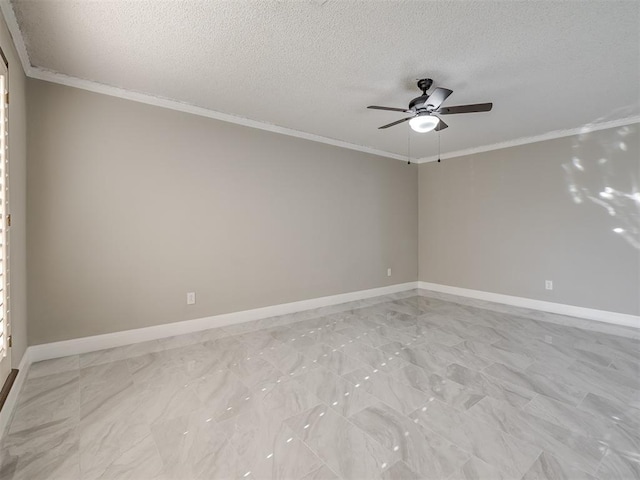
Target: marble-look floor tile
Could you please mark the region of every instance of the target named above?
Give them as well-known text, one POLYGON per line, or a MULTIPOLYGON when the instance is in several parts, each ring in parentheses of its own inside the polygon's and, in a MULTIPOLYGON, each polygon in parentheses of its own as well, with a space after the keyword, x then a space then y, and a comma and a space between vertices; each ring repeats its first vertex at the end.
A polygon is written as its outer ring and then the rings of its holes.
POLYGON ((9 431, 12 433, 54 421, 70 417, 78 413, 80 401, 79 380, 78 370, 39 377, 26 380, 19 397, 9 431))
POLYGON ((584 411, 572 406, 541 396, 537 396, 523 408, 525 412, 542 419, 553 424, 559 425, 572 431, 597 440, 600 444, 611 447, 619 451, 631 453, 640 451, 640 423, 617 422, 584 411))
POLYGON ((450 363, 438 356, 433 354, 430 349, 423 345, 418 345, 410 347, 398 342, 392 342, 380 347, 380 350, 391 356, 401 359, 408 363, 412 364, 432 372, 441 372, 450 363))
POLYGON ((278 383, 271 389, 264 392, 258 392, 256 395, 256 402, 259 402, 262 407, 268 411, 270 416, 281 420, 297 414, 317 405, 321 402, 312 390, 308 389, 306 375, 278 383))
POLYGON ((307 330, 297 330, 292 328, 283 334, 275 336, 275 338, 287 346, 300 352, 305 352, 308 348, 316 345, 317 341, 311 335, 307 335, 307 330))
POLYGON ((609 450, 602 460, 597 473, 598 478, 607 480, 612 479, 619 479, 623 480, 640 478, 640 459, 637 454, 633 455, 627 455, 611 450, 609 450))
POLYGON ((283 344, 282 342, 278 340, 272 335, 266 331, 261 331, 248 333, 234 337, 236 340, 249 346, 251 351, 259 351, 267 349, 271 347, 279 346, 283 344))
POLYGON ((300 478, 323 464, 293 433, 288 426, 282 423, 284 415, 290 412, 298 413, 307 409, 309 404, 317 404, 317 401, 307 403, 303 398, 299 397, 299 402, 289 402, 288 409, 272 410, 273 403, 283 399, 283 392, 279 391, 273 399, 270 393, 266 395, 267 402, 259 401, 254 403, 252 408, 248 410, 243 414, 224 421, 219 424, 221 430, 229 439, 229 444, 237 451, 242 469, 238 478, 242 477, 249 472, 251 477, 258 478, 300 478))
POLYGON ((127 384, 133 382, 133 377, 130 372, 126 360, 111 362, 83 368, 79 370, 80 388, 90 385, 105 384, 127 384))
POLYGON ((450 477, 453 480, 510 480, 511 477, 505 474, 496 468, 475 457, 472 457, 463 465, 459 472, 450 477))
POLYGON ((227 440, 222 431, 205 410, 199 410, 191 414, 178 417, 172 420, 155 423, 151 428, 155 442, 162 460, 167 478, 176 480, 183 479, 239 478, 245 472, 241 470, 242 466, 237 454, 227 440))
POLYGON ((160 343, 156 340, 144 342, 86 353, 79 356, 80 369, 81 368, 127 359, 154 352, 160 350, 160 343))
POLYGON ((614 358, 614 359, 608 367, 627 376, 631 378, 640 378, 640 360, 634 359, 629 360, 629 359, 614 358))
POLYGON ((250 460, 247 466, 251 466, 252 462, 261 459, 272 459, 275 438, 281 435, 281 431, 289 429, 282 423, 283 419, 281 415, 273 415, 268 407, 256 402, 251 409, 248 409, 245 413, 220 422, 219 426, 224 435, 229 439, 229 443, 241 458, 250 460))
POLYGON ((547 365, 551 367, 561 369, 567 368, 577 360, 558 346, 537 340, 519 332, 522 337, 517 340, 502 340, 494 343, 494 346, 503 350, 524 355, 536 361, 547 365))
MULTIPOLYGON (((174 350, 169 351, 155 352, 142 355, 124 360, 125 368, 122 370, 129 372, 133 381, 140 384, 149 382, 166 377, 171 374, 179 375, 181 378, 185 378, 186 370, 181 363, 177 362, 176 358, 170 353, 174 350)), ((101 364, 110 366, 113 362, 101 364)))
POLYGON ((239 363, 229 369, 232 372, 238 377, 241 382, 251 390, 263 391, 275 384, 278 380, 283 378, 284 374, 277 369, 259 355, 239 363))
POLYGON ((405 299, 388 302, 385 305, 391 310, 409 315, 418 316, 428 312, 429 308, 428 302, 422 297, 415 297, 412 299, 405 299))
POLYGON ((435 480, 448 477, 460 468, 463 463, 469 458, 468 454, 439 435, 417 425, 406 416, 381 403, 363 409, 348 419, 379 443, 391 451, 397 452, 401 460, 412 470, 427 479, 435 480))
POLYGON ((371 368, 365 368, 351 373, 344 376, 344 378, 353 384, 358 385, 374 397, 401 412, 407 414, 428 402, 429 398, 425 393, 395 379, 393 374, 386 374, 371 368))
POLYGON ((120 455, 109 458, 102 462, 93 464, 89 467, 85 468, 83 464, 81 466, 81 477, 83 480, 108 479, 127 479, 164 480, 163 464, 156 445, 150 432, 147 436, 136 442, 128 449, 122 451, 120 455))
POLYGON ((376 348, 373 348, 357 342, 352 343, 342 349, 343 352, 351 357, 356 359, 375 369, 387 372, 392 372, 407 365, 407 362, 395 356, 376 348))
POLYGON ((535 363, 526 370, 525 375, 532 377, 543 377, 553 384, 564 385, 566 389, 587 393, 591 393, 624 403, 640 410, 640 399, 637 388, 619 383, 615 378, 618 373, 612 370, 606 372, 600 371, 594 366, 587 366, 581 362, 577 361, 566 369, 559 369, 544 363, 535 363), (580 365, 575 369, 573 365, 580 365))
POLYGON ((640 410, 632 407, 622 402, 605 397, 600 396, 589 392, 578 406, 580 410, 607 418, 617 423, 628 424, 640 431, 640 410))
POLYGON ((438 344, 434 342, 418 347, 430 353, 441 360, 447 366, 453 363, 459 364, 474 370, 480 370, 492 364, 492 361, 476 355, 462 345, 459 344, 451 347, 438 344))
POLYGON ((383 472, 381 476, 382 480, 423 480, 424 477, 413 471, 410 468, 405 462, 401 461, 397 461, 393 465, 383 472))
POLYGON ((419 317, 417 326, 405 330, 406 333, 418 337, 418 343, 428 343, 435 342, 442 345, 449 346, 453 346, 461 343, 465 339, 452 332, 443 330, 440 328, 427 323, 428 324, 424 324, 419 317))
POLYGON ((549 453, 543 452, 538 458, 531 468, 522 478, 522 480, 597 480, 595 477, 579 469, 572 465, 567 465, 560 461, 549 453))
POLYGON ((484 358, 494 362, 500 363, 513 368, 523 370, 530 366, 535 360, 522 354, 500 348, 498 346, 476 341, 465 341, 457 345, 458 350, 465 350, 484 358))
POLYGON ((12 480, 14 476, 18 461, 18 457, 10 455, 4 450, 0 449, 0 479, 5 480, 12 480))
POLYGON ((571 384, 552 379, 547 376, 531 372, 529 369, 526 373, 522 371, 516 370, 499 363, 495 363, 484 370, 484 373, 497 379, 505 383, 508 383, 527 390, 559 400, 572 405, 577 405, 587 393, 587 390, 579 388, 571 384))
POLYGON ((467 411, 468 415, 480 420, 530 444, 535 445, 547 452, 552 452, 560 456, 568 465, 594 473, 597 468, 602 457, 607 450, 607 446, 593 439, 571 431, 561 426, 526 413, 490 398, 485 398, 467 411))
POLYGON ((188 361, 184 362, 186 368, 189 375, 194 378, 210 374, 221 369, 229 368, 236 365, 252 355, 255 352, 248 345, 239 341, 234 337, 226 337, 201 343, 202 351, 195 345, 196 350, 188 354, 188 361))
POLYGON ((415 315, 411 315, 394 311, 388 311, 384 316, 384 325, 400 329, 407 328, 417 325, 417 318, 415 315))
POLYGON ((3 452, 11 456, 22 457, 44 453, 46 452, 53 456, 60 456, 77 450, 79 443, 78 417, 76 416, 46 423, 9 434, 3 439, 2 448, 3 452))
POLYGON ((325 406, 320 405, 287 420, 286 423, 302 441, 306 444, 334 471, 343 478, 356 480, 380 478, 384 470, 398 460, 398 454, 387 450, 341 416, 325 406))
POLYGON ((365 366, 365 364, 349 356, 336 348, 322 344, 317 344, 303 352, 305 356, 310 359, 315 363, 333 372, 338 375, 342 375, 356 370, 365 366))
POLYGON ((327 345, 334 348, 341 348, 345 346, 350 343, 354 343, 354 339, 350 338, 346 335, 342 335, 342 331, 339 333, 335 331, 326 329, 319 327, 318 329, 310 333, 319 345, 320 344, 327 345))
POLYGON ((308 479, 445 478, 449 480, 528 480, 541 478, 640 479, 640 333, 631 330, 517 308, 440 294, 410 291, 199 332, 32 364, 0 451, 0 479, 112 479, 152 480, 300 478, 308 479))
POLYGON ((29 368, 28 377, 30 379, 60 373, 77 370, 80 368, 79 355, 73 355, 65 357, 33 363, 29 368))
POLYGON ((393 373, 393 377, 399 381, 404 383, 427 394, 429 398, 434 397, 443 402, 462 410, 466 410, 485 397, 485 394, 478 392, 447 379, 437 374, 428 372, 428 371, 414 365, 409 365, 393 373))
POLYGON ((86 426, 91 425, 100 425, 134 415, 141 414, 139 397, 141 389, 135 386, 132 381, 127 383, 94 383, 82 386, 80 393, 80 406, 79 410, 81 423, 86 426))
POLYGON ((242 457, 241 461, 246 471, 241 473, 243 477, 248 472, 257 479, 273 480, 277 479, 284 480, 301 478, 321 467, 323 463, 300 439, 296 437, 288 426, 281 425, 281 427, 270 440, 270 452, 266 455, 257 456, 251 455, 242 457))
POLYGON ((304 355, 295 349, 285 345, 264 351, 266 359, 273 364, 275 368, 282 372, 286 376, 292 377, 304 374, 319 366, 317 362, 315 364, 312 359, 304 355))
POLYGON ((516 407, 521 407, 530 401, 536 394, 525 388, 504 382, 502 382, 497 379, 479 372, 472 370, 457 364, 453 364, 446 368, 446 377, 455 382, 466 387, 471 390, 480 394, 504 401, 516 407))
POLYGON ((80 467, 85 477, 98 477, 110 467, 116 460, 120 458, 151 434, 150 428, 147 422, 140 416, 131 415, 124 418, 106 419, 99 421, 85 421, 80 424, 80 467))
POLYGON ((591 352, 610 359, 614 362, 618 360, 640 363, 640 355, 638 351, 640 348, 640 343, 634 341, 628 345, 624 344, 623 341, 631 339, 620 339, 620 337, 614 337, 610 336, 603 338, 592 334, 586 337, 583 336, 573 342, 572 349, 582 352, 591 352))
POLYGON ((304 383, 305 387, 311 392, 323 403, 327 405, 334 410, 344 416, 348 416, 361 410, 377 402, 375 398, 367 392, 362 384, 354 384, 322 368, 312 371, 301 379, 304 383))
MULTIPOLYGON (((407 328, 396 328, 386 325, 377 325, 374 332, 388 339, 385 343, 398 342, 408 346, 413 346, 424 342, 426 340, 415 332, 419 329, 418 325, 407 328)), ((373 332, 367 332, 370 336, 373 332)))
MULTIPOLYGON (((223 370, 199 378, 191 385, 185 385, 181 396, 172 401, 176 407, 176 411, 180 412, 179 403, 183 402, 182 414, 196 410, 201 406, 206 408, 216 422, 239 414, 249 407, 252 395, 250 391, 231 370, 223 370), (192 395, 194 397, 187 400, 192 395)), ((169 418, 165 412, 160 418, 169 418)))
POLYGON ((15 468, 12 480, 84 480, 80 471, 78 452, 77 448, 62 455, 55 455, 48 452, 43 452, 23 458, 19 458, 15 468))
POLYGON ((473 319, 466 320, 445 315, 428 315, 420 317, 420 321, 436 326, 444 331, 455 335, 465 340, 471 340, 489 344, 505 339, 500 333, 491 327, 480 325, 473 319))
MULTIPOLYGON (((348 339, 347 343, 354 343, 354 341, 370 347, 377 348, 390 342, 389 338, 382 335, 375 329, 377 328, 364 329, 356 327, 347 327, 338 333, 348 339)), ((382 328, 379 325, 378 328, 382 328)))
MULTIPOLYGON (((586 385, 594 384, 598 386, 598 390, 606 392, 613 398, 622 398, 630 404, 640 409, 640 378, 630 377, 618 371, 580 361, 576 361, 572 366, 568 368, 568 374, 572 374, 581 382, 586 385)), ((594 391, 593 388, 588 391, 594 391)))
POLYGON ((311 472, 303 477, 302 480, 340 480, 338 476, 325 465, 324 465, 319 468, 311 472))
POLYGON ((542 450, 503 431, 468 414, 459 412, 435 399, 414 412, 410 416, 416 424, 423 426, 439 434, 468 453, 477 457, 501 471, 513 477, 519 477, 528 471, 542 450))

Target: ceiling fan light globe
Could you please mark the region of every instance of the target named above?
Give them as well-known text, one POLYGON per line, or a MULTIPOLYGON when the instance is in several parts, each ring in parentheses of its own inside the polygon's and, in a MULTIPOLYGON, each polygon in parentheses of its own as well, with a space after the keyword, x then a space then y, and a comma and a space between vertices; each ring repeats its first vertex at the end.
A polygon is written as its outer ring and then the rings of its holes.
POLYGON ((421 115, 414 117, 409 120, 410 127, 416 132, 421 133, 425 133, 434 130, 437 126, 440 120, 436 117, 431 115, 421 115))

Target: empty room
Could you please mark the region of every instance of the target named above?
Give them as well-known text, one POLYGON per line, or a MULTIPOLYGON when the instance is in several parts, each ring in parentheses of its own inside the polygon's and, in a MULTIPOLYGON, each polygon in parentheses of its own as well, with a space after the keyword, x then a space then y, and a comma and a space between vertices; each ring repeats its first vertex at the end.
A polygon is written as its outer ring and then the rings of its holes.
POLYGON ((0 0, 0 480, 640 480, 640 4, 637 0, 533 1, 497 0, 0 0))

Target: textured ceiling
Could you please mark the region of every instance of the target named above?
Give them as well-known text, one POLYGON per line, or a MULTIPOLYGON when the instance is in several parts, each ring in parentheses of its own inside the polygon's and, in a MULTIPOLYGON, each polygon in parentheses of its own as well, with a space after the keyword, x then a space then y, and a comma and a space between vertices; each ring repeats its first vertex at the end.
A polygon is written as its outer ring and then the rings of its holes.
MULTIPOLYGON (((398 154, 407 155, 409 124, 380 131, 376 127, 403 117, 402 113, 366 110, 370 104, 404 107, 418 93, 414 80, 431 76, 435 84, 455 91, 444 105, 494 101, 493 112, 446 116, 450 128, 441 133, 442 152, 458 151, 640 114, 640 1, 439 1, 162 1, 12 0, 12 5, 33 66, 104 84, 184 102, 213 110, 398 154)), ((411 135, 411 157, 427 157, 437 152, 437 133, 411 135)))

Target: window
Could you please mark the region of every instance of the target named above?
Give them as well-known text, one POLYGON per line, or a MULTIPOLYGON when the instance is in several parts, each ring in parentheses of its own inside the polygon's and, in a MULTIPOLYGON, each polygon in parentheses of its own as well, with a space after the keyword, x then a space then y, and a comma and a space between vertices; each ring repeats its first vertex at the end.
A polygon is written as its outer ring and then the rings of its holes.
POLYGON ((8 257, 8 228, 10 224, 10 218, 8 214, 9 208, 8 181, 8 73, 6 60, 0 51, 3 60, 0 64, 0 304, 0 383, 4 380, 10 369, 10 361, 8 354, 10 345, 9 340, 10 327, 9 320, 9 287, 8 276, 9 272, 8 257))

